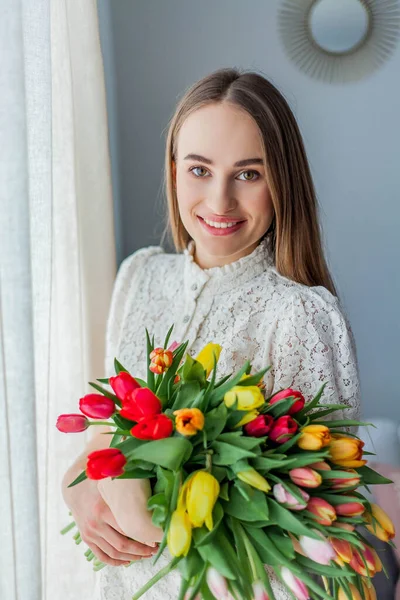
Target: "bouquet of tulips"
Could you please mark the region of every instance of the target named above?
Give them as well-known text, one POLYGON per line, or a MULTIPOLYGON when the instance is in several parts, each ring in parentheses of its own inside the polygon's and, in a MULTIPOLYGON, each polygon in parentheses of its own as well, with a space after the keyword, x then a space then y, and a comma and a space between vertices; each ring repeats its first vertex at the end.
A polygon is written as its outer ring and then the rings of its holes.
MULTIPOLYGON (((391 545, 394 534, 393 524, 381 508, 364 498, 359 487, 391 482, 366 466, 362 441, 348 428, 368 424, 346 420, 328 420, 328 415, 347 406, 321 403, 324 387, 308 403, 301 393, 292 389, 282 390, 266 398, 262 380, 269 367, 252 374, 249 360, 236 374, 217 379, 217 365, 222 348, 217 344, 209 343, 195 359, 185 352, 189 342, 169 344, 172 326, 162 347, 156 347, 147 330, 147 381, 134 377, 115 359, 116 375, 91 384, 97 392, 80 398, 80 414, 59 416, 57 428, 65 433, 83 431, 90 425, 105 423, 113 427, 110 447, 88 454, 86 469, 69 486, 75 485, 87 478, 149 478, 153 494, 147 503, 154 523, 162 528, 164 535, 154 562, 168 546, 172 561, 134 595, 133 600, 139 598, 163 576, 175 568, 181 572, 181 599, 275 599, 269 575, 273 572, 297 600, 316 598, 345 600, 377 598, 370 578, 383 567, 379 557, 363 536, 363 527, 391 545)), ((98 571, 103 566, 88 548, 86 556, 98 571)), ((81 542, 79 531, 74 536, 76 543, 81 542)), ((69 531, 76 524, 70 523, 63 532, 69 531)))

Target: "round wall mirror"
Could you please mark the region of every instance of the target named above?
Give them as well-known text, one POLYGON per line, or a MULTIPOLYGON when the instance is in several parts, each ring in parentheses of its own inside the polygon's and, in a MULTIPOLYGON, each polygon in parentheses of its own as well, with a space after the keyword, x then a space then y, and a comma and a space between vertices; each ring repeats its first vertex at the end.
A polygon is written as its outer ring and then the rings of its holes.
POLYGON ((279 28, 285 49, 290 59, 304 72, 313 77, 333 82, 344 82, 358 80, 371 73, 390 57, 398 43, 400 28, 400 9, 399 0, 283 0, 279 14, 279 28))
POLYGON ((371 28, 371 16, 365 4, 357 0, 318 0, 311 7, 308 23, 311 35, 315 43, 324 51, 336 54, 344 54, 356 50, 365 40, 371 28))

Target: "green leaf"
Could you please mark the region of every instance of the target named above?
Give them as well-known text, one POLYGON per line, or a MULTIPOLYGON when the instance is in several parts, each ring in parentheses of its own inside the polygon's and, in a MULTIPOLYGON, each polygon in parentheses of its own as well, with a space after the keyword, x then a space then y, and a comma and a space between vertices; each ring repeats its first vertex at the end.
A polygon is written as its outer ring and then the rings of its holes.
POLYGON ((114 359, 114 367, 117 375, 122 371, 126 372, 130 373, 129 372, 115 357, 114 359))
POLYGON ((364 466, 356 469, 356 470, 362 477, 363 483, 374 485, 375 484, 388 484, 393 483, 393 481, 381 475, 377 472, 369 467, 364 466))
POLYGON ((210 396, 210 406, 215 407, 224 397, 226 392, 227 392, 233 387, 238 384, 243 374, 245 374, 247 369, 250 365, 250 361, 246 361, 242 367, 232 379, 230 379, 220 386, 216 386, 214 390, 210 396))
POLYGON ((155 379, 154 374, 149 368, 151 363, 150 356, 151 353, 154 348, 154 346, 151 341, 149 335, 147 328, 145 329, 146 335, 146 353, 147 375, 147 386, 151 391, 155 392, 155 379))
POLYGON ((131 469, 127 471, 117 477, 113 477, 112 479, 148 479, 154 476, 154 471, 137 468, 138 469, 131 469))
POLYGON ((97 381, 104 384, 109 384, 109 378, 97 378, 96 381, 97 381))
POLYGON ((158 397, 160 398, 164 407, 170 406, 172 404, 169 402, 171 399, 168 391, 173 384, 174 379, 179 368, 180 363, 188 345, 188 342, 183 343, 175 350, 173 362, 170 368, 164 373, 163 378, 157 392, 158 397))
POLYGON ((226 442, 246 450, 252 450, 255 448, 257 448, 266 441, 266 437, 243 436, 243 432, 241 430, 236 432, 229 432, 223 433, 218 436, 218 441, 226 442))
POLYGON ((213 540, 211 544, 199 546, 197 549, 204 562, 209 563, 223 576, 229 579, 236 579, 236 575, 235 568, 231 566, 226 556, 225 549, 222 544, 222 536, 213 540))
POLYGON ((183 558, 179 565, 179 569, 184 579, 188 580, 188 581, 201 571, 204 564, 203 560, 200 556, 197 550, 192 546, 189 551, 186 557, 183 558))
POLYGON ((211 444, 211 448, 214 450, 213 461, 214 464, 224 466, 231 465, 244 458, 253 458, 257 455, 255 453, 224 442, 215 441, 211 444))
POLYGON ((302 434, 301 432, 297 434, 292 436, 288 441, 280 445, 279 450, 284 453, 289 449, 295 445, 300 438, 302 434))
POLYGON ((295 558, 295 553, 292 542, 289 536, 285 535, 279 527, 272 527, 267 528, 267 534, 274 544, 287 558, 291 560, 295 558))
POLYGON ((165 494, 163 493, 157 493, 149 498, 147 502, 147 507, 149 510, 153 510, 153 508, 158 507, 164 507, 168 506, 167 500, 165 494))
POLYGON ((220 487, 220 490, 219 497, 224 500, 229 501, 229 491, 228 493, 229 488, 229 484, 228 482, 224 482, 220 487))
POLYGON ((194 359, 188 354, 187 355, 183 366, 182 375, 183 381, 196 381, 203 387, 206 382, 205 371, 203 365, 198 361, 194 359))
POLYGON ((177 471, 188 459, 192 451, 192 444, 186 439, 182 437, 170 437, 162 439, 148 442, 130 452, 128 457, 132 460, 142 459, 170 470, 177 471))
POLYGON ((297 535, 305 535, 317 539, 321 539, 318 535, 312 532, 309 527, 302 522, 300 517, 295 516, 288 510, 272 499, 268 497, 267 501, 270 513, 270 520, 280 525, 283 529, 288 531, 297 535))
POLYGON ((149 442, 132 437, 130 437, 126 440, 125 440, 118 444, 118 447, 125 455, 129 460, 130 454, 131 452, 139 447, 144 445, 149 442))
POLYGON ((333 405, 326 409, 309 414, 309 417, 311 421, 312 421, 316 420, 341 409, 348 409, 348 406, 343 404, 335 404, 337 405, 333 405))
MULTIPOLYGON (((290 460, 293 461, 289 467, 290 469, 304 467, 314 463, 323 461, 330 456, 329 451, 319 453, 315 452, 299 452, 295 454, 290 454, 290 460)), ((286 466, 282 467, 285 471, 289 470, 286 466)), ((323 471, 317 471, 321 473, 323 471)))
POLYGON ((135 423, 121 416, 120 415, 119 413, 115 413, 112 418, 113 418, 114 423, 121 429, 130 431, 134 424, 135 423))
POLYGON ((364 504, 366 501, 364 497, 360 498, 356 496, 341 493, 337 494, 326 493, 321 491, 318 496, 324 499, 333 506, 341 504, 357 502, 364 504))
POLYGON ((224 429, 225 427, 228 415, 228 410, 224 403, 222 403, 210 411, 205 415, 205 424, 204 429, 207 435, 207 440, 210 442, 214 441, 224 429))
POLYGON ((275 553, 271 549, 269 544, 269 540, 262 528, 257 528, 243 523, 242 526, 254 548, 258 554, 263 563, 272 566, 281 566, 282 564, 280 557, 277 557, 275 553))
POLYGON ((174 411, 184 408, 188 408, 192 407, 193 399, 197 396, 200 391, 200 383, 194 380, 192 381, 187 381, 182 383, 177 394, 173 405, 170 409, 174 411))
POLYGON ((170 337, 172 333, 174 326, 174 324, 173 324, 168 331, 168 332, 164 341, 163 349, 167 349, 170 337))
POLYGON ((268 520, 269 515, 267 502, 265 493, 251 487, 252 494, 251 497, 251 501, 246 500, 236 483, 232 487, 231 485, 229 493, 230 497, 229 503, 221 500, 225 513, 242 521, 263 521, 268 520))
POLYGON ((83 471, 72 483, 67 486, 69 488, 74 486, 87 479, 86 471, 83 471))
POLYGON ((327 565, 322 565, 316 562, 311 560, 306 557, 296 553, 296 562, 301 566, 305 568, 306 570, 319 575, 324 575, 328 577, 338 577, 342 576, 345 570, 346 577, 356 577, 356 573, 350 568, 344 566, 338 567, 327 565))
POLYGON ((259 371, 243 380, 240 381, 238 385, 243 386, 253 386, 258 384, 261 380, 265 373, 269 371, 271 368, 271 366, 269 366, 259 371))
POLYGON ((343 419, 345 420, 328 420, 314 421, 313 425, 314 424, 319 424, 328 426, 330 429, 333 428, 337 427, 358 426, 368 426, 377 427, 372 423, 368 423, 355 420, 349 420, 343 419))
POLYGON ((242 567, 242 571, 243 577, 249 581, 252 581, 252 576, 251 567, 248 558, 243 538, 243 528, 239 525, 239 521, 233 517, 229 517, 228 522, 232 530, 233 535, 237 553, 238 559, 242 567))
POLYGON ((298 399, 292 396, 277 401, 275 403, 263 406, 260 410, 261 413, 265 414, 267 413, 272 415, 275 419, 281 416, 286 415, 292 406, 296 403, 298 399))
POLYGON ((297 420, 306 415, 319 404, 319 400, 320 400, 323 394, 325 388, 327 384, 327 382, 325 382, 321 387, 317 394, 316 395, 310 402, 306 403, 303 409, 297 413, 296 414, 296 418, 297 420))
POLYGON ((252 460, 252 466, 257 470, 261 472, 269 471, 275 469, 292 468, 292 465, 296 462, 297 458, 296 457, 280 460, 275 460, 275 459, 263 456, 258 456, 252 460))

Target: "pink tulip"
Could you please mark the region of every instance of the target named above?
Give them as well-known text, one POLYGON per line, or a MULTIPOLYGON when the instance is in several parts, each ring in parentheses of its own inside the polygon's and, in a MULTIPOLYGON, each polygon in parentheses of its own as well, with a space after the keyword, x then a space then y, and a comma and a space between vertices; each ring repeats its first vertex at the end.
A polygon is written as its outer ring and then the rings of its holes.
POLYGON ((292 572, 286 567, 282 567, 281 572, 282 578, 284 582, 293 594, 297 600, 309 600, 310 598, 307 588, 301 580, 294 576, 292 572))
POLYGON ((288 388, 277 393, 270 399, 270 404, 273 404, 278 401, 287 398, 292 397, 297 398, 296 402, 292 406, 287 413, 290 415, 294 414, 303 409, 305 404, 305 400, 302 394, 298 391, 288 388))
POLYGON ((180 344, 176 341, 175 341, 173 342, 172 342, 170 346, 169 345, 168 349, 170 352, 174 352, 176 348, 178 348, 180 344))
POLYGON ((335 508, 336 514, 341 516, 352 517, 360 516, 365 512, 365 507, 359 502, 352 502, 350 503, 345 503, 336 505, 335 508))
POLYGON ((338 490, 343 489, 347 487, 357 487, 360 483, 361 478, 359 474, 353 469, 349 469, 344 472, 347 473, 351 473, 355 476, 351 478, 340 477, 333 479, 329 480, 329 484, 333 489, 338 490))
POLYGON ((322 461, 308 465, 309 468, 316 470, 330 471, 331 469, 331 467, 325 461, 322 461))
POLYGON ((90 424, 88 420, 84 415, 80 414, 61 414, 57 419, 56 426, 59 431, 66 433, 76 433, 81 432, 87 429, 90 424))
POLYGON ((296 468, 289 471, 289 475, 292 481, 297 485, 308 488, 315 488, 322 484, 322 478, 320 474, 312 469, 308 467, 302 467, 300 468, 296 468))
POLYGON ((299 488, 297 489, 303 498, 304 502, 299 501, 291 494, 287 491, 281 483, 274 485, 273 489, 273 493, 277 501, 284 506, 289 509, 294 510, 301 510, 305 509, 310 498, 308 494, 304 491, 299 488))
POLYGON ((109 419, 116 409, 114 401, 111 399, 101 394, 92 393, 86 395, 79 400, 79 407, 82 413, 88 417, 96 419, 109 419))
POLYGON ((253 592, 254 596, 253 600, 269 600, 269 597, 261 581, 257 581, 253 583, 253 592))
POLYGON ((128 393, 140 387, 139 383, 127 372, 121 371, 117 376, 109 378, 109 383, 113 390, 115 394, 119 399, 119 400, 123 401, 128 393))
MULTIPOLYGON (((315 562, 324 565, 329 565, 331 561, 337 556, 330 542, 320 533, 321 540, 317 540, 307 536, 300 536, 299 541, 300 545, 306 556, 315 562)), ((318 534, 318 530, 312 530, 318 534)))
POLYGON ((211 592, 217 600, 230 600, 232 597, 229 591, 227 581, 215 568, 210 566, 207 570, 206 578, 207 584, 211 592))
MULTIPOLYGON (((189 600, 193 591, 193 588, 188 588, 187 592, 185 593, 184 600, 189 600)), ((197 594, 194 599, 195 600, 201 600, 201 595, 199 594, 197 594)))

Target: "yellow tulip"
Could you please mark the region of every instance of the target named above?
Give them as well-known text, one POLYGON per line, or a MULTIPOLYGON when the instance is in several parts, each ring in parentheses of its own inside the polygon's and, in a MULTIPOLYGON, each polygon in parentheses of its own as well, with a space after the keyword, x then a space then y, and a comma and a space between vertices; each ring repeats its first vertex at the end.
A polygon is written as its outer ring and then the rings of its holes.
POLYGON ((186 556, 190 548, 192 536, 192 529, 188 514, 183 510, 178 509, 173 512, 167 536, 167 544, 171 555, 175 557, 186 556))
POLYGON ((213 527, 212 512, 220 491, 220 487, 219 483, 215 477, 206 471, 197 471, 189 480, 187 484, 182 489, 181 505, 186 504, 186 508, 189 516, 190 522, 193 527, 200 527, 205 523, 210 531, 213 527))
POLYGON ((215 354, 216 362, 218 362, 222 348, 219 344, 212 343, 208 343, 199 353, 196 357, 195 360, 201 363, 204 368, 206 372, 206 377, 208 377, 212 370, 214 365, 213 358, 213 354, 215 354))
POLYGON ((362 459, 364 442, 355 438, 353 438, 340 434, 332 434, 332 439, 329 445, 330 457, 331 462, 343 467, 354 468, 360 467, 365 465, 367 461, 362 459))
POLYGON ((231 390, 226 393, 224 397, 225 406, 230 407, 234 405, 236 397, 238 402, 237 407, 238 410, 249 411, 256 409, 264 404, 265 400, 259 386, 234 386, 231 390))
POLYGON ((256 410, 251 410, 253 411, 248 411, 243 417, 237 424, 235 427, 240 427, 254 420, 259 414, 260 413, 256 410))
POLYGON ((391 520, 384 510, 376 504, 372 503, 371 505, 372 511, 372 515, 367 510, 365 513, 366 519, 368 523, 367 529, 379 539, 386 542, 394 538, 395 534, 395 529, 393 524, 391 520))
MULTIPOLYGON (((352 600, 362 600, 362 599, 361 595, 357 589, 353 584, 349 584, 349 588, 351 593, 352 600)), ((347 600, 348 596, 346 594, 343 588, 339 588, 338 599, 339 600, 347 600)))
POLYGON ((371 582, 366 578, 362 580, 362 584, 365 600, 377 600, 376 590, 375 589, 371 582))
POLYGON ((261 475, 253 468, 237 473, 237 477, 244 482, 262 491, 266 492, 270 491, 271 487, 266 479, 261 475))
POLYGON ((331 436, 330 431, 328 427, 324 425, 313 424, 305 427, 301 430, 301 436, 297 443, 299 447, 305 450, 313 450, 311 451, 319 450, 324 447, 328 445, 331 441, 331 436))

